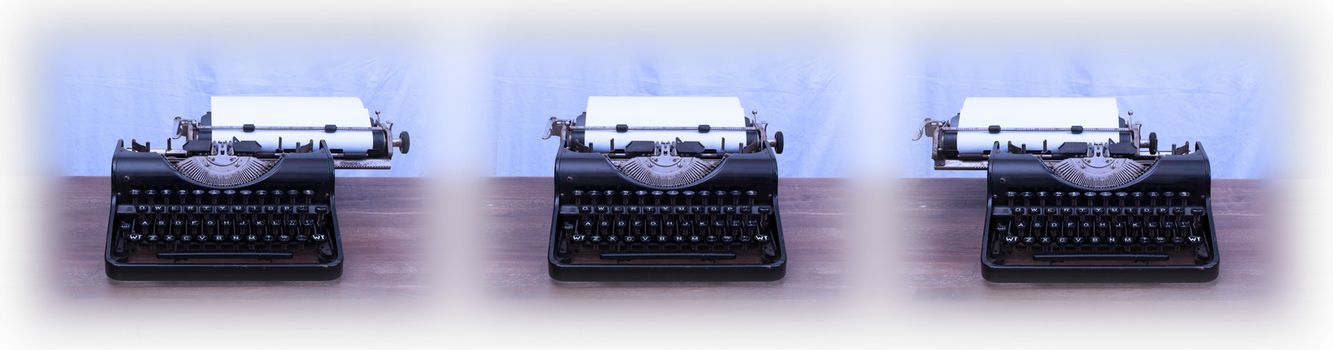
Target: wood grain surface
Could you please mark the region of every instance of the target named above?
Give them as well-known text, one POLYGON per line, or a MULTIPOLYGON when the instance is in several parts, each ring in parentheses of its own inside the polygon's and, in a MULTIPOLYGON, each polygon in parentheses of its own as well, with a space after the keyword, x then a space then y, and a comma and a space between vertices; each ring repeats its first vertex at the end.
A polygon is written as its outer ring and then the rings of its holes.
MULTIPOLYGON (((1277 287, 1273 272, 1280 263, 1271 251, 1283 237, 1268 218, 1273 204, 1260 180, 1214 180, 1213 203, 1222 259, 1221 275, 1216 282, 1196 284, 992 284, 980 278, 979 252, 985 189, 982 179, 918 179, 895 182, 899 198, 889 198, 900 221, 890 226, 857 233, 855 208, 846 179, 782 179, 780 187, 780 210, 789 260, 786 278, 776 282, 673 283, 563 283, 548 279, 546 258, 552 202, 551 178, 489 178, 477 210, 486 215, 476 233, 484 236, 473 267, 482 274, 481 281, 451 281, 451 276, 436 276, 444 285, 476 282, 481 295, 502 300, 638 298, 665 295, 680 299, 748 299, 831 300, 865 286, 856 282, 871 274, 893 275, 874 288, 906 290, 910 300, 1085 300, 1092 298, 1119 300, 1249 300, 1266 298, 1277 287), (898 243, 891 248, 851 250, 859 236, 886 234, 898 243), (876 253, 870 260, 852 255, 867 251, 876 253)), ((414 298, 430 294, 425 275, 438 271, 425 260, 424 234, 458 234, 432 231, 421 224, 428 201, 427 180, 406 178, 338 178, 337 204, 347 259, 342 279, 326 282, 118 282, 103 275, 103 252, 109 196, 109 180, 104 177, 63 178, 52 220, 56 220, 50 278, 64 296, 79 299, 122 298, 322 298, 395 299, 414 298)))
POLYGON ((1276 282, 1273 275, 1276 254, 1270 251, 1282 237, 1268 218, 1273 199, 1258 180, 1214 180, 1212 190, 1213 217, 1219 244, 1221 267, 1219 278, 1210 283, 1114 284, 1004 284, 983 282, 979 258, 986 200, 985 179, 915 179, 902 181, 901 188, 908 189, 901 207, 907 220, 903 232, 907 240, 917 243, 908 244, 902 260, 906 262, 906 283, 918 299, 936 299, 1112 300, 1260 300, 1270 296, 1276 282))
POLYGON ((426 270, 419 247, 422 233, 418 231, 425 195, 422 180, 407 178, 365 178, 341 177, 337 179, 336 202, 345 257, 344 272, 339 280, 310 282, 218 281, 191 282, 177 281, 116 281, 105 277, 103 256, 110 197, 110 180, 106 177, 72 177, 62 179, 53 227, 59 228, 56 243, 50 247, 58 260, 48 265, 59 270, 55 284, 65 296, 76 299, 125 298, 153 299, 157 298, 298 299, 344 298, 351 299, 395 299, 416 297, 426 293, 421 272, 426 270))

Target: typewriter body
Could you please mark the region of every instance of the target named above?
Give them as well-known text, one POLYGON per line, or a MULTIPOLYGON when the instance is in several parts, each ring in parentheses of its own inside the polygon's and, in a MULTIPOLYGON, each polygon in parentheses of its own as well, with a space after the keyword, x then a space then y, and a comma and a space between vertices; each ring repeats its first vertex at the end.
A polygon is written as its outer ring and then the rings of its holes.
POLYGON ((178 146, 168 139, 165 148, 153 148, 151 144, 131 140, 129 147, 119 140, 112 160, 112 196, 105 254, 107 276, 120 280, 328 280, 340 277, 343 257, 335 203, 334 169, 387 169, 395 147, 405 154, 410 144, 406 132, 392 139, 392 124, 371 117, 356 98, 213 97, 213 110, 197 120, 176 118, 178 146), (332 114, 335 121, 320 120, 332 114))
POLYGON ((549 275, 556 280, 659 280, 777 280, 784 276, 786 259, 777 200, 778 181, 775 155, 784 148, 780 131, 769 141, 764 124, 752 114, 747 117, 737 98, 699 97, 591 97, 587 111, 573 120, 550 119, 546 138, 557 137, 562 141, 555 162, 555 193, 549 255, 549 275))
POLYGON ((1209 160, 1200 143, 1175 145, 1160 150, 1155 132, 1141 138, 1141 125, 1120 117, 1114 98, 969 98, 962 113, 947 121, 926 119, 918 137, 931 137, 933 158, 936 170, 987 170, 987 205, 981 257, 984 278, 993 282, 1207 282, 1218 276, 1219 256, 1211 217, 1209 160), (1006 119, 1017 122, 1005 126, 1006 119))

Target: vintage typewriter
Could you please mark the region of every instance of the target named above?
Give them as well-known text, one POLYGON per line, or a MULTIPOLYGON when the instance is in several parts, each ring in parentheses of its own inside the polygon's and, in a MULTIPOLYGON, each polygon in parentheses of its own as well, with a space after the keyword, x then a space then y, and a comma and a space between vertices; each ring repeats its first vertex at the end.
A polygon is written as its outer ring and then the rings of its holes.
POLYGON ((947 121, 926 119, 918 137, 930 136, 935 170, 988 170, 988 197, 981 258, 984 278, 994 282, 1207 282, 1218 276, 1219 256, 1211 218, 1209 161, 1200 143, 1175 145, 1161 150, 1154 132, 1141 139, 1141 125, 1120 117, 1115 98, 969 98, 960 113, 947 121))
POLYGON ((128 148, 119 140, 112 160, 112 196, 105 254, 107 276, 120 280, 331 280, 341 276, 343 256, 334 197, 334 169, 389 169, 394 147, 407 154, 410 139, 405 132, 392 139, 392 124, 371 116, 358 98, 303 97, 212 97, 212 110, 197 121, 176 117, 176 137, 181 143, 168 139, 162 149, 132 139, 128 148))
POLYGON ((784 277, 786 260, 777 200, 778 181, 775 154, 783 151, 783 135, 778 131, 772 140, 767 139, 766 126, 753 111, 748 117, 737 98, 707 97, 590 97, 586 112, 571 121, 551 117, 545 138, 560 137, 561 143, 555 165, 555 197, 549 253, 549 275, 556 280, 776 280, 784 277))

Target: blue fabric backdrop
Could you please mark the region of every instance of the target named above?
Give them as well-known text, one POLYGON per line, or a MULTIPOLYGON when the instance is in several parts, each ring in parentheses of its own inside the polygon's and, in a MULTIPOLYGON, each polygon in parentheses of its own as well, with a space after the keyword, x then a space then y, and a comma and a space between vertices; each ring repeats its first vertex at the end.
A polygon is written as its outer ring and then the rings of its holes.
POLYGON ((491 174, 542 176, 552 172, 556 141, 539 139, 548 116, 573 117, 584 111, 588 95, 653 95, 734 96, 787 137, 787 152, 779 157, 782 176, 843 176, 862 157, 892 157, 896 173, 905 176, 982 176, 980 172, 939 172, 930 170, 926 144, 907 142, 924 116, 947 117, 957 112, 967 96, 1117 96, 1123 110, 1133 110, 1146 131, 1156 131, 1165 144, 1200 139, 1212 158, 1214 178, 1264 177, 1274 155, 1263 147, 1275 143, 1276 125, 1291 119, 1282 117, 1277 65, 1271 54, 1252 50, 1182 50, 1158 53, 985 55, 955 53, 930 46, 892 52, 904 64, 882 77, 859 76, 866 67, 853 66, 839 51, 802 49, 785 53, 665 55, 641 54, 582 55, 564 58, 514 54, 501 50, 484 54, 489 81, 474 82, 491 95, 486 101, 456 101, 431 88, 424 59, 409 51, 329 54, 254 50, 145 50, 68 45, 51 47, 44 56, 45 129, 58 134, 57 156, 48 158, 57 173, 69 175, 107 175, 111 149, 117 139, 139 138, 161 143, 172 132, 172 116, 197 117, 207 111, 210 95, 357 96, 372 110, 381 110, 403 130, 416 131, 412 155, 397 158, 392 172, 358 171, 350 175, 424 175, 441 147, 460 147, 448 143, 446 135, 428 135, 427 124, 444 122, 424 109, 428 100, 481 104, 492 147, 478 146, 479 151, 495 153, 491 174), (904 93, 886 110, 855 111, 853 76, 859 79, 884 79, 904 93), (849 150, 845 138, 859 120, 882 131, 883 143, 872 140, 849 150))
MULTIPOLYGON (((1129 111, 1134 111, 1133 120, 1143 125, 1142 133, 1156 132, 1163 149, 1173 144, 1200 141, 1209 157, 1213 178, 1255 178, 1267 176, 1282 155, 1274 151, 1283 123, 1294 120, 1282 112, 1284 89, 1278 53, 1268 47, 1233 43, 1226 47, 1200 47, 1187 44, 1176 47, 1065 49, 1002 50, 995 52, 942 48, 938 45, 923 45, 910 60, 906 72, 908 99, 905 108, 913 118, 901 122, 919 125, 923 116, 948 119, 956 114, 967 97, 993 96, 1074 97, 1117 97, 1122 116, 1129 111)), ((927 144, 923 141, 897 154, 907 161, 898 174, 908 177, 984 176, 984 172, 938 171, 931 170, 927 144)))
POLYGON ((494 93, 495 137, 498 141, 494 175, 552 175, 557 143, 553 140, 540 141, 548 117, 572 118, 584 112, 588 96, 737 96, 746 110, 757 111, 760 119, 769 123, 769 132, 784 131, 786 145, 784 154, 778 157, 780 174, 784 176, 835 176, 840 174, 843 158, 837 156, 835 140, 844 125, 837 116, 842 115, 846 99, 838 65, 828 57, 812 55, 719 55, 689 56, 623 55, 588 56, 577 59, 534 59, 519 55, 499 55, 494 66, 494 93))
MULTIPOLYGON (((360 50, 298 52, 272 48, 250 50, 196 49, 136 49, 67 45, 49 48, 43 58, 46 108, 50 115, 43 119, 46 130, 58 130, 59 140, 54 144, 60 156, 48 159, 48 166, 62 175, 109 175, 112 150, 117 140, 124 139, 127 145, 132 138, 162 146, 174 132, 173 117, 197 118, 209 111, 210 97, 217 95, 290 96, 358 96, 369 110, 380 110, 384 119, 395 122, 396 130, 423 130, 423 101, 429 97, 426 78, 412 54, 401 52, 367 54, 360 50)), ((370 176, 389 175, 424 176, 432 140, 419 136, 414 138, 410 156, 396 157, 391 171, 340 171, 340 175, 370 176)))

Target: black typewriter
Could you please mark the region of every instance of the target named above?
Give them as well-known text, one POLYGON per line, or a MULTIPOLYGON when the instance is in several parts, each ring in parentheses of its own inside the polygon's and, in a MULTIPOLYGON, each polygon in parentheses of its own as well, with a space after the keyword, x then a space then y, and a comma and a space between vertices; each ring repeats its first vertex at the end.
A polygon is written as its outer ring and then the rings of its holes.
MULTIPOLYGON (((169 138, 163 150, 132 140, 129 148, 119 141, 113 157, 111 210, 105 252, 107 276, 120 280, 331 280, 341 276, 343 257, 335 203, 334 169, 387 169, 394 146, 407 153, 409 145, 408 135, 402 132, 397 140, 389 138, 393 125, 375 118, 349 125, 315 123, 308 126, 250 124, 236 125, 216 125, 213 111, 196 120, 177 118, 177 138, 185 140, 177 149, 169 138), (365 138, 369 148, 333 147, 324 138, 287 143, 281 136, 316 136, 341 132, 340 137, 365 138), (220 134, 253 135, 254 139, 222 138, 220 134)), ((326 103, 328 98, 239 98, 267 103, 305 105, 326 103)), ((237 102, 214 98, 215 113, 219 103, 237 102)), ((270 120, 257 115, 255 120, 270 120)))
MULTIPOLYGON (((1186 143, 1161 150, 1155 133, 1150 133, 1145 141, 1140 138, 1141 127, 1115 115, 1112 127, 1058 126, 1067 119, 1050 118, 1048 127, 994 125, 961 127, 960 118, 968 118, 966 111, 948 121, 926 119, 921 135, 930 135, 936 170, 987 170, 988 197, 981 258, 984 278, 994 282, 1208 282, 1218 277, 1219 257, 1211 214, 1209 161, 1200 143, 1186 143), (994 141, 983 152, 967 148, 978 139, 994 141), (1013 143, 1013 139, 1032 140, 1032 133, 1041 133, 1041 144, 1013 143), (1101 142, 1087 142, 1086 134, 1114 135, 1101 142)), ((1032 104, 1048 103, 1042 99, 1029 99, 1032 104)))
POLYGON ((555 164, 555 192, 549 252, 549 273, 553 279, 576 281, 603 280, 623 281, 716 280, 776 280, 784 277, 786 260, 777 200, 777 172, 775 156, 784 147, 781 131, 771 141, 766 138, 766 124, 744 114, 735 98, 628 97, 594 97, 589 99, 589 111, 572 120, 551 119, 546 137, 558 136, 562 141, 555 164), (697 115, 657 118, 652 115, 682 104, 720 104, 730 126, 700 123, 697 115), (589 123, 600 115, 600 120, 621 118, 627 110, 635 121, 656 120, 646 125, 589 123), (597 108, 612 104, 618 108, 597 108))

